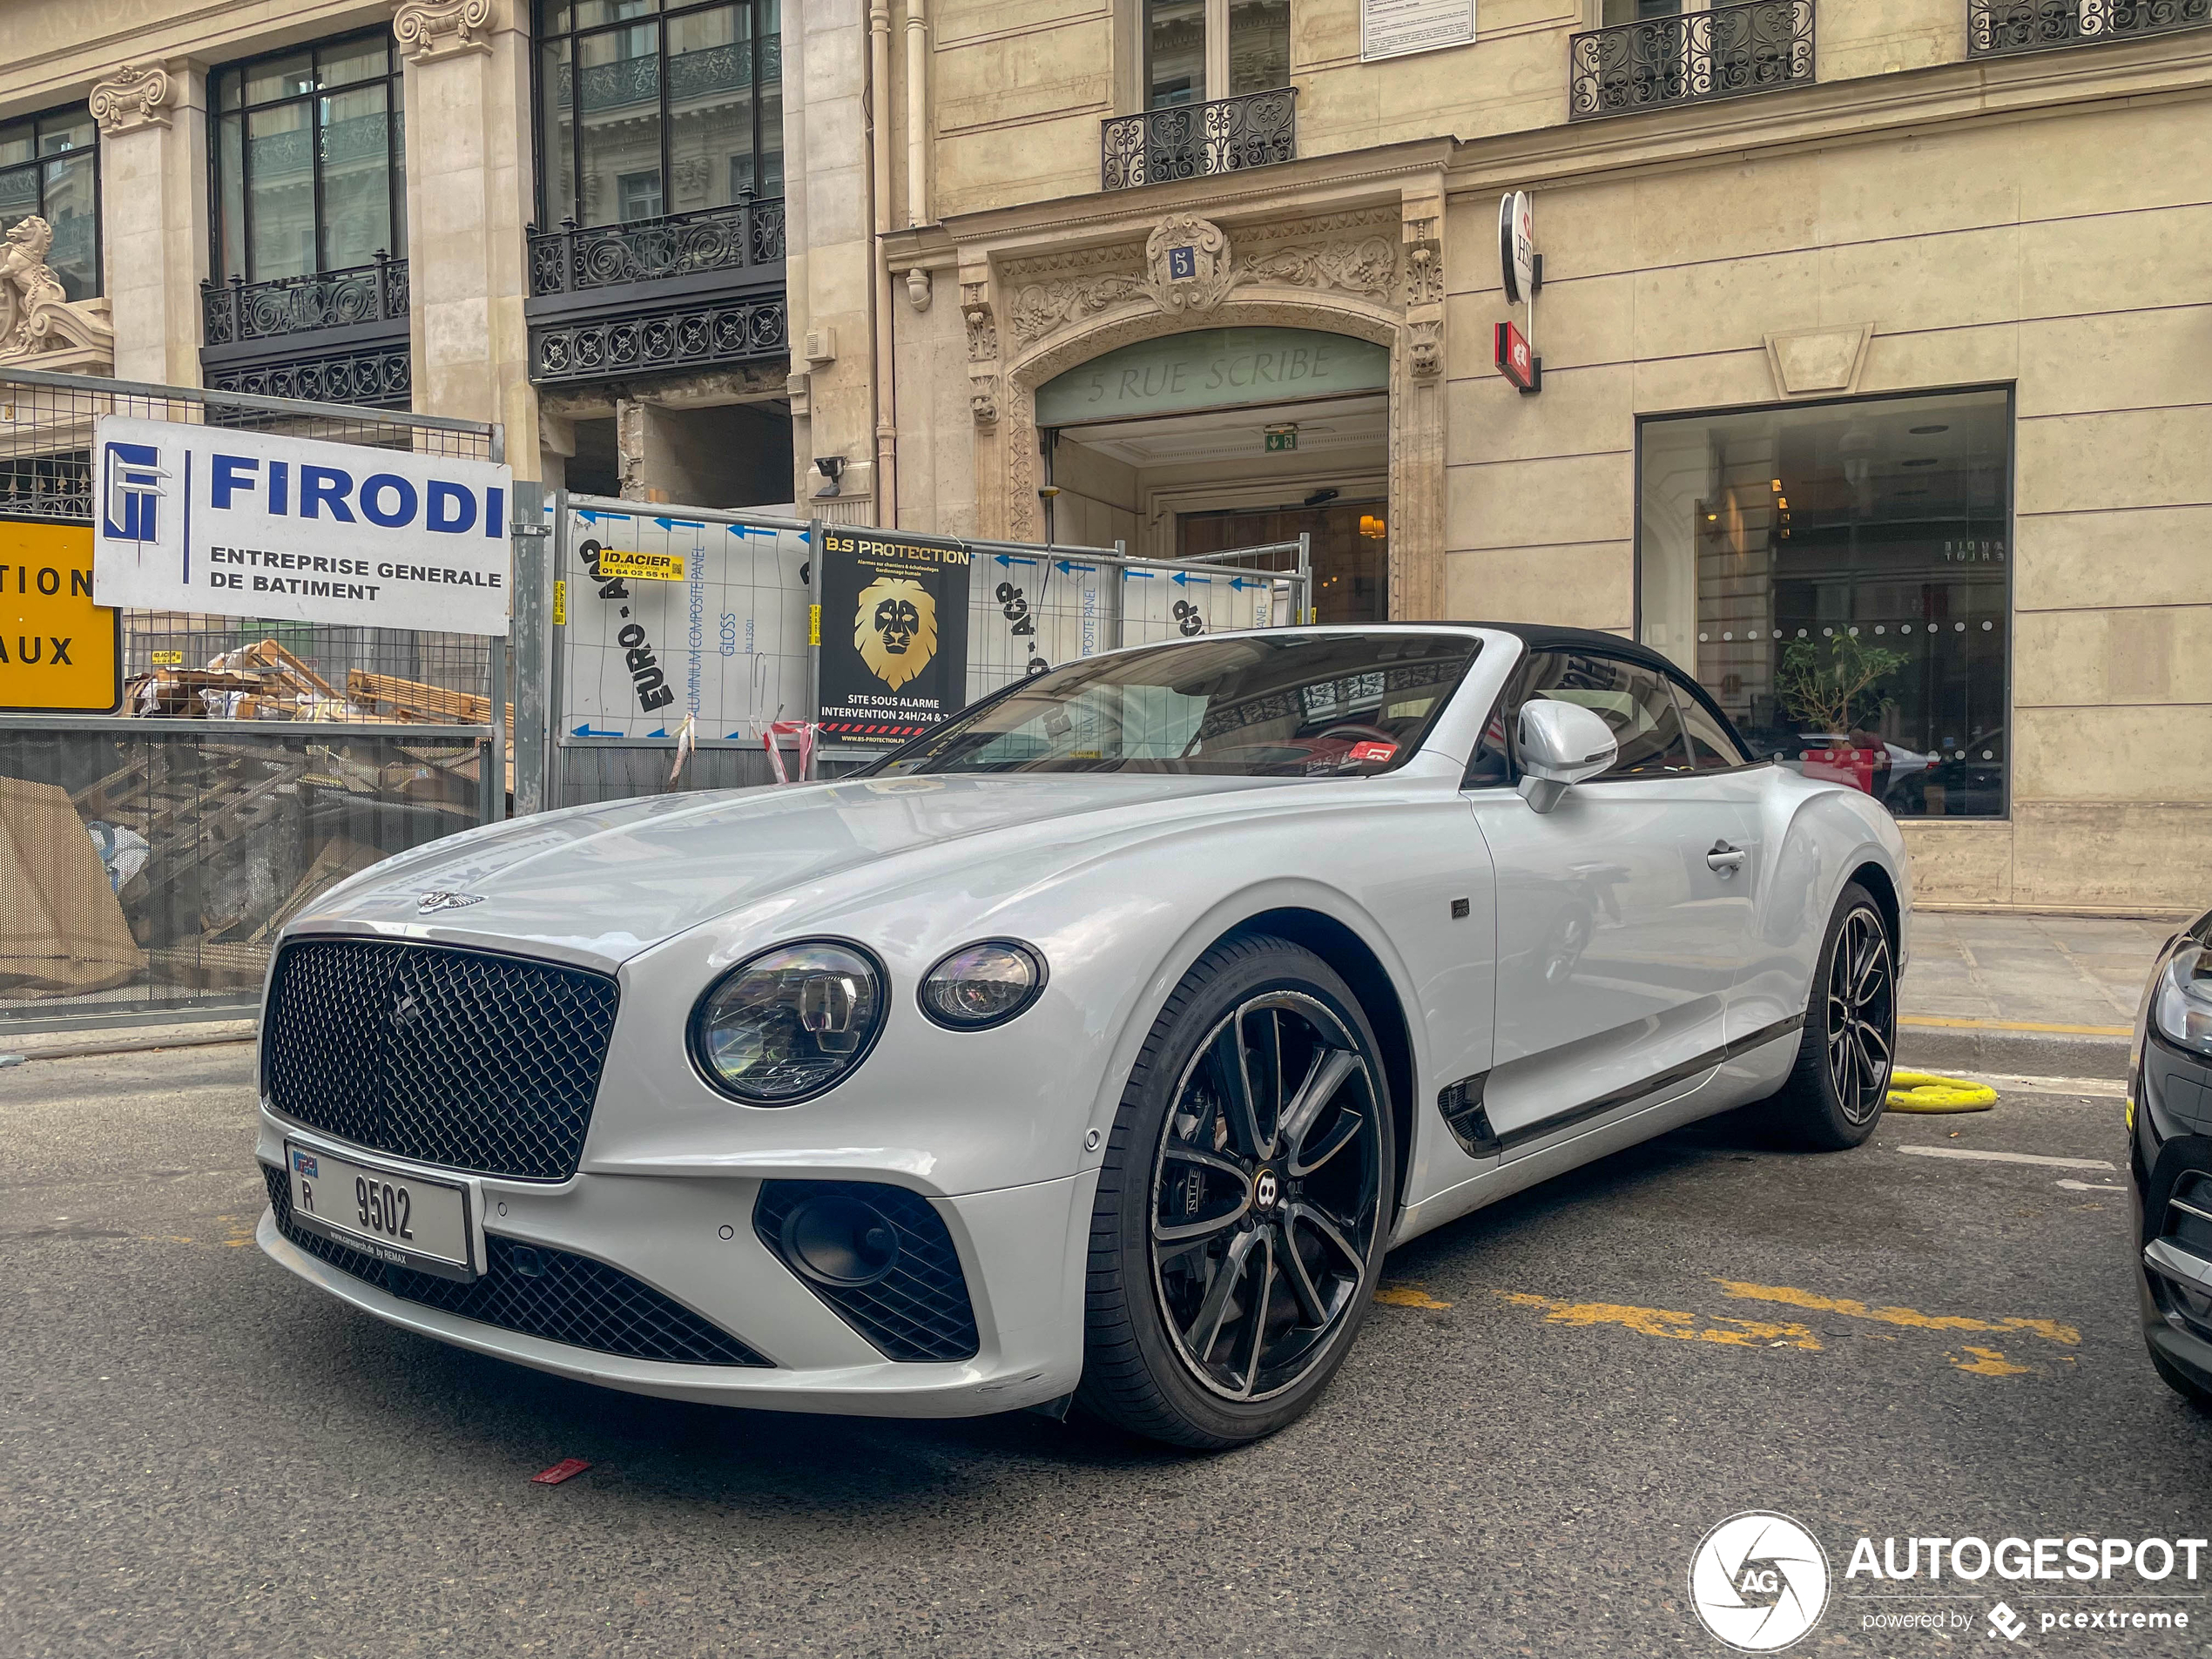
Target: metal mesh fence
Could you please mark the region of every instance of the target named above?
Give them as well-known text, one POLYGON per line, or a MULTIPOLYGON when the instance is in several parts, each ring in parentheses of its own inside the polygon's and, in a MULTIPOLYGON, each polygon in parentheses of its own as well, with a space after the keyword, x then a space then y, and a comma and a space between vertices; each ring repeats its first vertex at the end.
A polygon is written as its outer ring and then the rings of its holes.
MULTIPOLYGON (((489 724, 492 646, 481 636, 258 620, 165 611, 126 610, 123 617, 125 694, 120 713, 127 717, 305 721, 342 724, 489 724)), ((330 405, 88 380, 84 377, 0 371, 0 516, 91 522, 95 509, 93 434, 99 415, 128 415, 472 459, 490 458, 494 430, 487 426, 330 405)))
MULTIPOLYGON (((382 859, 495 816, 509 786, 491 726, 492 688, 503 644, 482 637, 129 610, 121 617, 125 699, 115 716, 0 716, 0 1024, 80 1026, 239 1006, 258 996, 274 934, 335 882, 382 859)), ((95 511, 94 428, 104 414, 205 424, 463 458, 497 459, 498 428, 476 423, 303 402, 27 372, 0 372, 0 518, 90 523, 95 511)))

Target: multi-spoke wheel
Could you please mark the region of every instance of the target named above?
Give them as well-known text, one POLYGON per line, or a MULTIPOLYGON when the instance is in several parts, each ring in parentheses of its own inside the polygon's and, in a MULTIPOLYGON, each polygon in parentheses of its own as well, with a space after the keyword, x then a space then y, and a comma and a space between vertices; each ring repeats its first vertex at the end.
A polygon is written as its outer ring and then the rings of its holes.
POLYGON ((1855 883, 1845 886, 1824 940, 1796 1066, 1773 1103, 1783 1124, 1804 1144, 1824 1150, 1844 1150, 1865 1141, 1885 1108, 1892 1069, 1897 1013, 1895 960, 1887 920, 1869 893, 1855 883))
POLYGON ((1170 998, 1133 1071, 1106 1155, 1094 1215, 1086 1368, 1080 1399, 1092 1410, 1136 1431, 1180 1444, 1213 1448, 1260 1437, 1299 1415, 1325 1386, 1364 1316, 1385 1240, 1394 1176, 1387 1088, 1372 1035, 1350 989, 1314 954, 1279 939, 1232 940, 1204 957, 1170 998))

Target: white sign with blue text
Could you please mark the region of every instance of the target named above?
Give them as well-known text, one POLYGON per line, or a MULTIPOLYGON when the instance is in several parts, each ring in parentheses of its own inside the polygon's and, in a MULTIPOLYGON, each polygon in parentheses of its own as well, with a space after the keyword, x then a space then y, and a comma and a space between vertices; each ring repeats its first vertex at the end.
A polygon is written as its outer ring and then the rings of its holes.
POLYGON ((502 636, 509 631, 511 471, 504 465, 363 446, 119 416, 101 416, 95 433, 94 598, 99 605, 272 619, 502 636))

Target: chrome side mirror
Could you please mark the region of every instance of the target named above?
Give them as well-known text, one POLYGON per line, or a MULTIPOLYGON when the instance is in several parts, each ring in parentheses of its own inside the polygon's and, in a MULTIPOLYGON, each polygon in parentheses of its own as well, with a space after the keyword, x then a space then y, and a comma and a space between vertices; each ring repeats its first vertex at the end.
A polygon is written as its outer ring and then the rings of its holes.
POLYGON ((1597 713, 1578 704, 1537 698, 1523 705, 1519 719, 1520 764, 1522 775, 1517 789, 1536 812, 1549 813, 1568 786, 1602 774, 1615 764, 1618 748, 1611 729, 1597 713))

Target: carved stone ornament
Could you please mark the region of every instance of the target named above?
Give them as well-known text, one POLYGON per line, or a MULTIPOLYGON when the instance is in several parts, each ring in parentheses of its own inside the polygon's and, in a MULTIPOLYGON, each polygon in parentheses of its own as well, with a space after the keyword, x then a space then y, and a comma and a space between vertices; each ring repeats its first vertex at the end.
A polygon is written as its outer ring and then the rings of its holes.
POLYGON ((93 310, 71 306, 57 276, 47 261, 53 239, 49 221, 32 214, 9 229, 0 247, 0 360, 25 366, 85 368, 113 364, 113 328, 93 310))
POLYGON ((172 78, 160 65, 141 66, 126 64, 114 77, 96 83, 89 99, 89 108, 104 137, 112 137, 150 127, 170 126, 172 78))
POLYGON ((1435 379, 1442 369, 1441 325, 1438 320, 1414 320, 1406 327, 1407 361, 1410 372, 1413 379, 1425 381, 1435 379))
POLYGON ((1113 273, 1097 277, 1062 279, 1024 285, 1014 293, 1008 326, 1017 342, 1027 345, 1069 323, 1078 321, 1149 292, 1148 285, 1128 273, 1113 273))
POLYGON ((968 360, 973 362, 995 361, 998 355, 997 333, 990 306, 980 285, 971 285, 963 293, 963 314, 966 327, 968 360))
POLYGON ((1444 292, 1442 250, 1438 220, 1431 219, 1408 219, 1405 226, 1406 264, 1406 301, 1409 308, 1443 302, 1444 292))
POLYGON ((490 24, 493 8, 492 0, 399 0, 393 32, 405 56, 413 61, 424 62, 473 52, 489 53, 491 44, 478 34, 490 24))
POLYGON ((1212 309, 1241 280, 1232 263, 1228 237, 1218 226, 1191 213, 1176 213, 1163 219, 1148 238, 1145 251, 1147 274, 1143 286, 1165 313, 1189 314, 1212 309))
POLYGON ((970 405, 972 416, 975 424, 986 427, 995 425, 999 418, 998 401, 993 383, 988 381, 978 380, 971 382, 970 405))
POLYGON ((1382 304, 1392 298, 1397 267, 1396 249, 1385 239, 1377 235, 1354 242, 1276 250, 1252 259, 1244 268, 1253 280, 1318 289, 1339 289, 1382 304))

